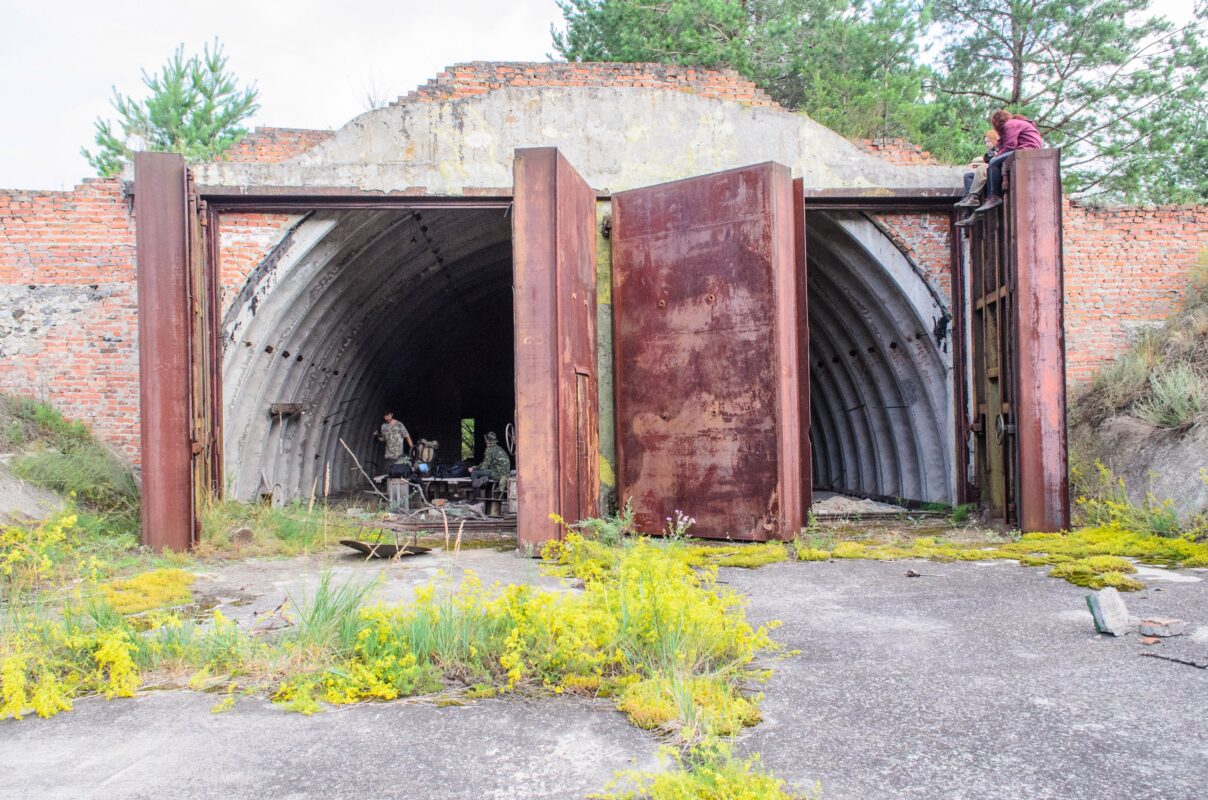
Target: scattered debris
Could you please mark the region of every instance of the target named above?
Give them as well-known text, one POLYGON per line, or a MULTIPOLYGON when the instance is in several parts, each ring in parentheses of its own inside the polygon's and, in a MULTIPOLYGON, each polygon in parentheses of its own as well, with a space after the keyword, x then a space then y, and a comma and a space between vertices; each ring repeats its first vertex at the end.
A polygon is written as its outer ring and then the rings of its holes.
POLYGON ((1161 659, 1202 669, 1208 669, 1208 648, 1201 643, 1193 642, 1189 640, 1171 640, 1162 642, 1162 647, 1149 649, 1140 653, 1140 655, 1161 659))
POLYGON ((1086 596, 1087 605, 1094 619, 1095 628, 1099 633, 1120 636, 1132 631, 1136 625, 1135 620, 1129 616, 1127 608, 1118 590, 1113 587, 1107 587, 1086 596))
POLYGON ((344 538, 340 543, 364 554, 368 557, 381 558, 391 558, 418 555, 430 552, 431 548, 412 544, 406 545, 400 545, 396 543, 368 543, 344 538))
POLYGON ((1148 637, 1167 637, 1180 636, 1186 632, 1186 623, 1180 619, 1161 617, 1152 617, 1141 620, 1138 626, 1138 632, 1142 635, 1148 637))
POLYGON ((1153 636, 1144 636, 1139 639, 1141 644, 1146 645, 1152 645, 1157 643, 1160 641, 1159 637, 1153 636))
POLYGON ((912 569, 908 569, 904 575, 909 578, 926 577, 942 577, 942 575, 938 574, 920 573, 912 569))
POLYGON ((818 492, 815 496, 811 511, 817 516, 841 516, 867 514, 897 514, 907 512, 904 507, 880 502, 869 499, 849 497, 844 495, 818 492))

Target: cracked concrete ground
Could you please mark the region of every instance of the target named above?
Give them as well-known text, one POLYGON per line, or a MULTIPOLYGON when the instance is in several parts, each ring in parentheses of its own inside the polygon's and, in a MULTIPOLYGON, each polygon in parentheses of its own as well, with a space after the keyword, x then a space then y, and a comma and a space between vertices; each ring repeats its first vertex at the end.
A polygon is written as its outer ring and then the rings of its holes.
MULTIPOLYGON (((824 800, 891 798, 1097 798, 1201 798, 1208 792, 1208 671, 1139 655, 1176 647, 1175 641, 1146 647, 1133 635, 1117 639, 1096 634, 1083 598, 1089 591, 1045 576, 1046 569, 1023 568, 1012 562, 929 564, 894 562, 839 561, 811 564, 779 564, 753 571, 728 571, 726 579, 751 596, 750 614, 755 620, 781 619, 775 638, 802 653, 780 664, 765 691, 764 722, 742 740, 745 752, 761 752, 767 767, 804 788, 821 782, 824 800), (907 566, 941 577, 906 578, 907 566)), ((1145 575, 1149 590, 1125 596, 1132 614, 1177 616, 1200 626, 1208 624, 1208 585, 1204 571, 1160 574, 1145 575), (1193 578, 1176 582, 1155 577, 1193 578)))
MULTIPOLYGON (((722 570, 722 580, 749 594, 754 620, 782 619, 775 637, 800 654, 777 663, 763 702, 765 721, 741 738, 740 750, 762 753, 766 766, 803 789, 820 782, 824 800, 895 798, 1199 798, 1208 783, 1208 671, 1139 655, 1169 643, 1145 647, 1133 636, 1116 639, 1095 634, 1080 589, 1010 562, 942 564, 842 561, 773 565, 756 570, 722 570), (939 577, 905 578, 908 566, 939 577)), ((580 798, 603 787, 617 769, 653 768, 658 744, 601 701, 505 698, 445 709, 420 700, 366 705, 304 717, 249 699, 225 714, 210 714, 215 697, 177 691, 147 693, 134 700, 79 702, 76 710, 49 720, 0 721, 0 796, 7 798, 482 798, 580 798)), ((316 558, 234 564, 211 570, 197 588, 239 602, 229 612, 249 616, 315 584, 320 564, 316 558)), ((540 580, 531 562, 492 550, 464 551, 458 566, 439 553, 392 566, 337 560, 337 576, 383 570, 382 599, 405 599, 414 585, 443 566, 448 573, 469 566, 490 580, 540 580)), ((1126 597, 1133 613, 1179 616, 1198 626, 1208 621, 1208 573, 1183 571, 1181 583, 1146 574, 1151 589, 1126 597)))

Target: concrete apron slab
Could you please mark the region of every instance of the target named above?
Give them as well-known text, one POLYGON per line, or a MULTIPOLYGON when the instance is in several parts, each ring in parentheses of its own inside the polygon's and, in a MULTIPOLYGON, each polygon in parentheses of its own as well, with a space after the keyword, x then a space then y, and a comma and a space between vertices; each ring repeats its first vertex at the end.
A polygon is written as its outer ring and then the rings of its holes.
MULTIPOLYGON (((765 721, 740 739, 741 750, 762 753, 767 766, 802 789, 821 781, 825 798, 1063 798, 1199 797, 1208 780, 1208 720, 1203 713, 1208 671, 1138 655, 1165 645, 1141 646, 1135 638, 1096 635, 1080 589, 1010 562, 944 563, 838 561, 775 564, 756 570, 723 569, 720 579, 749 595, 753 621, 784 620, 774 637, 801 654, 777 663, 763 703, 765 721), (910 566, 933 577, 906 578, 910 566)), ((356 706, 305 717, 250 699, 223 714, 210 714, 215 696, 175 691, 146 693, 131 701, 84 700, 73 711, 50 720, 0 721, 0 798, 276 797, 575 798, 604 788, 616 770, 656 768, 657 741, 629 724, 609 703, 565 698, 503 698, 443 709, 418 699, 356 706)), ((252 600, 242 605, 223 605, 224 613, 251 621, 254 609, 276 607, 285 596, 312 593, 325 567, 341 582, 381 573, 378 598, 403 601, 441 569, 457 580, 471 567, 488 583, 525 581, 560 587, 528 560, 489 549, 464 551, 457 562, 441 552, 397 563, 363 562, 353 556, 243 562, 212 568, 196 585, 202 593, 252 600)), ((1157 584, 1126 599, 1137 616, 1171 615, 1199 624, 1208 620, 1208 581, 1157 584)))
MULTIPOLYGON (((210 713, 218 697, 187 691, 152 691, 130 700, 85 699, 72 711, 50 720, 0 721, 0 798, 391 798, 579 798, 604 788, 618 770, 658 768, 658 741, 632 726, 608 701, 588 701, 568 697, 528 699, 509 697, 444 708, 419 698, 341 708, 306 717, 258 700, 243 700, 225 714, 210 713)), ((529 583, 556 590, 568 589, 561 580, 539 574, 537 562, 497 548, 480 548, 453 554, 439 551, 394 562, 332 552, 323 555, 285 559, 255 559, 205 567, 193 587, 200 598, 243 626, 270 627, 280 619, 272 613, 289 597, 292 604, 313 596, 324 572, 331 571, 333 585, 376 581, 369 601, 409 602, 418 586, 443 578, 459 584, 472 569, 483 583, 529 583)))
POLYGON ((361 705, 306 717, 257 701, 243 701, 226 714, 209 713, 216 697, 184 691, 146 693, 134 699, 108 702, 100 699, 82 700, 74 711, 50 719, 0 723, 0 796, 14 800, 165 798, 248 800, 311 798, 431 798, 435 800, 523 800, 529 798, 581 798, 604 787, 617 769, 655 769, 657 744, 603 701, 591 702, 570 698, 500 699, 447 708, 411 701, 361 705))
MULTIPOLYGON (((775 638, 802 654, 778 664, 762 705, 765 721, 743 738, 742 751, 761 753, 768 768, 804 788, 820 780, 826 800, 893 798, 1189 798, 1202 796, 1208 781, 1208 671, 1139 656, 1162 645, 1142 646, 1134 635, 1118 638, 1096 634, 1082 589, 1011 562, 928 564, 893 562, 840 561, 776 565, 754 571, 724 570, 722 578, 751 596, 750 614, 755 620, 783 619, 775 638), (907 578, 908 567, 941 577, 907 578)), ((1208 621, 1208 583, 1162 583, 1124 597, 1132 614, 1163 614, 1197 622, 1208 621)))

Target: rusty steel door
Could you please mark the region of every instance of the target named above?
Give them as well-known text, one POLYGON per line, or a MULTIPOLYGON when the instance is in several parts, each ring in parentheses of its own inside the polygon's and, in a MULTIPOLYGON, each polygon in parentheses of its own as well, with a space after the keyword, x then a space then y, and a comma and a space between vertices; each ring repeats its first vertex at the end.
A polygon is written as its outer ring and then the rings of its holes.
POLYGON ((595 193, 554 147, 517 149, 514 164, 514 208, 513 225, 517 473, 519 488, 518 537, 522 544, 534 546, 560 536, 561 529, 549 516, 556 513, 569 523, 598 514, 599 452, 598 378, 596 370, 596 273, 595 193))
POLYGON ((135 158, 135 205, 140 381, 140 430, 142 543, 157 550, 186 550, 196 543, 199 534, 201 507, 220 480, 217 425, 216 276, 208 263, 205 209, 198 199, 182 156, 164 153, 138 153, 135 158))
POLYGON ((767 163, 616 194, 613 198, 612 257, 617 439, 618 500, 632 502, 640 529, 659 534, 677 510, 695 518, 694 536, 748 540, 792 537, 800 528, 811 502, 803 203, 786 166, 767 163))
POLYGON ((980 500, 991 518, 1026 531, 1059 531, 1069 527, 1070 514, 1066 451, 1061 196, 1059 153, 1055 150, 1018 151, 1006 166, 1007 189, 1004 205, 982 217, 971 229, 967 253, 969 294, 967 310, 971 336, 971 430, 975 481, 980 500))

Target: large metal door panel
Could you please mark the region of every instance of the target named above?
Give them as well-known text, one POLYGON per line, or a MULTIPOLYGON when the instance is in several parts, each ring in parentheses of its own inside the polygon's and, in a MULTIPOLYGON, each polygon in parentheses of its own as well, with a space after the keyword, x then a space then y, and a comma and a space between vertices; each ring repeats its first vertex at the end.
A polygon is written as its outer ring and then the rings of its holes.
POLYGON ((768 163, 621 193, 613 196, 613 296, 619 500, 633 502, 639 528, 658 534, 677 509, 696 518, 695 536, 752 540, 791 536, 799 529, 809 503, 807 409, 800 396, 809 389, 803 381, 804 261, 795 227, 803 212, 794 202, 793 184, 786 167, 768 163))
POLYGON ((598 514, 598 383, 596 371, 596 277, 595 194, 555 148, 527 148, 516 151, 514 166, 514 282, 517 460, 519 491, 518 535, 522 544, 535 546, 559 536, 561 530, 549 517, 552 512, 571 522, 598 514))

